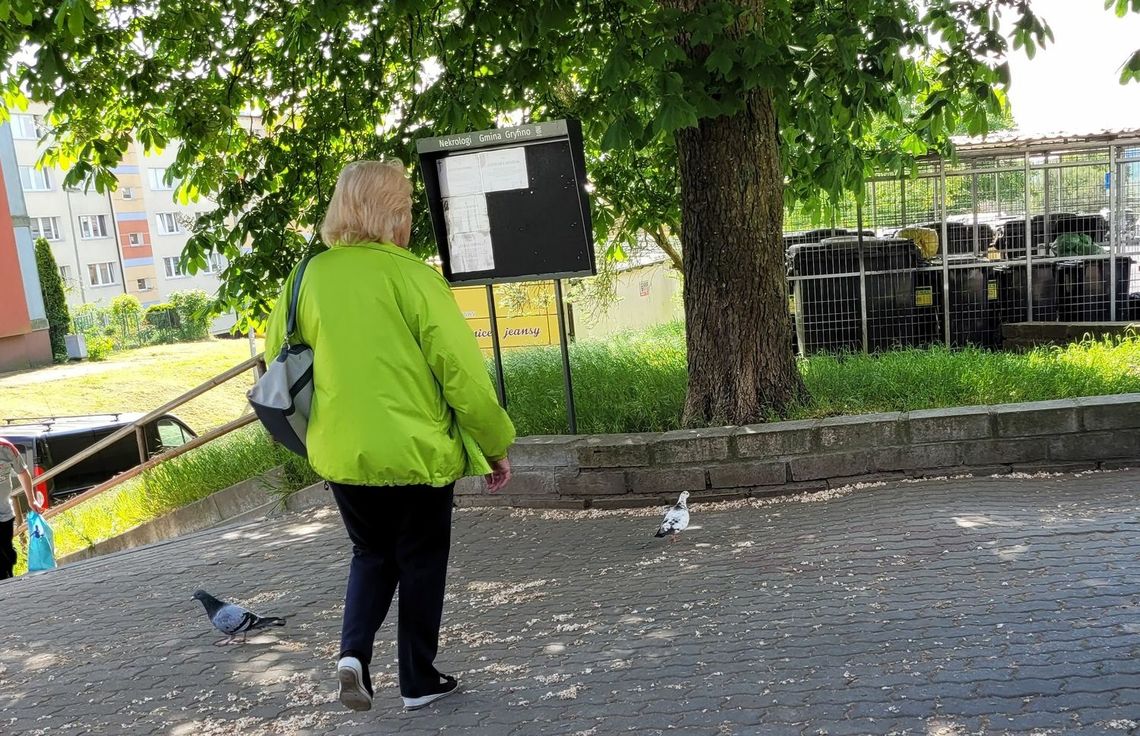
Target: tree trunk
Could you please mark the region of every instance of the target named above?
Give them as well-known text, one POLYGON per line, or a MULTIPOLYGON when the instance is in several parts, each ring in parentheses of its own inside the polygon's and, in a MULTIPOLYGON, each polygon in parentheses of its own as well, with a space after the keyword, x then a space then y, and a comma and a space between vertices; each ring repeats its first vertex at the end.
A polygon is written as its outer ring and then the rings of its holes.
POLYGON ((797 368, 790 338, 790 324, 787 309, 784 251, 782 241, 783 196, 776 121, 769 92, 761 90, 749 92, 744 110, 732 116, 701 120, 697 127, 681 130, 676 135, 681 181, 683 264, 689 381, 683 420, 687 426, 749 424, 784 415, 807 395, 797 368))

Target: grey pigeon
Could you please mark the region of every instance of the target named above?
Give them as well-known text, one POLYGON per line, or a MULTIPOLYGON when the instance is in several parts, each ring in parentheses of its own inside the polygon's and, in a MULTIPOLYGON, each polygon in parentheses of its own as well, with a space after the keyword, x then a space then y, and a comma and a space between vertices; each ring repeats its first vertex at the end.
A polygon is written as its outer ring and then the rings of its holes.
POLYGON ((676 504, 667 511, 655 536, 659 538, 669 536, 672 542, 680 532, 686 529, 689 525, 690 517, 687 501, 690 492, 682 492, 676 504))
POLYGON ((273 626, 285 626, 286 620, 280 617, 262 617, 238 605, 222 601, 203 590, 197 590, 192 597, 201 602, 213 626, 228 637, 214 644, 220 645, 233 643, 239 633, 245 643, 247 632, 273 626))

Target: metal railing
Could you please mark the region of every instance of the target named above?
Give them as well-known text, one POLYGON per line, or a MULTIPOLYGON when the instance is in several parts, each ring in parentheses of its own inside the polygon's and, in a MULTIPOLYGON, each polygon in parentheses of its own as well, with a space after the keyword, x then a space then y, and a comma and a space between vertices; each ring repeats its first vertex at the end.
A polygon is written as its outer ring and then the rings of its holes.
MULTIPOLYGON (((125 425, 120 429, 34 478, 34 485, 46 484, 58 476, 130 435, 135 434, 139 453, 139 464, 44 511, 41 515, 46 519, 73 508, 121 484, 162 463, 184 454, 256 421, 256 416, 251 412, 209 431, 181 445, 152 456, 146 447, 145 430, 147 425, 175 409, 201 396, 234 378, 251 370, 259 377, 264 371, 263 355, 258 355, 210 379, 181 395, 125 425)), ((22 490, 12 492, 13 499, 24 494, 22 490)), ((24 525, 20 523, 17 531, 22 531, 24 525)))
MULTIPOLYGON (((786 234, 789 308, 794 326, 792 339, 799 353, 873 351, 928 345, 1002 347, 1004 324, 1023 322, 1097 323, 1140 319, 1140 138, 1127 134, 1111 139, 1015 143, 964 149, 956 161, 931 159, 907 176, 879 176, 870 180, 862 207, 851 198, 829 211, 827 228, 786 234), (933 249, 918 247, 916 228, 937 239, 933 249)), ((788 215, 791 226, 797 225, 797 212, 788 215)))

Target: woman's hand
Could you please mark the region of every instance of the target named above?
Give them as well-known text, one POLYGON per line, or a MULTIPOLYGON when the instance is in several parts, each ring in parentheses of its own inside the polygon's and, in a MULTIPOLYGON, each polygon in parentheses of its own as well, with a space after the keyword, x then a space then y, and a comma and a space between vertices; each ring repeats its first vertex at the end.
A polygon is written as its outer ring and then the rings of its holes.
POLYGON ((511 465, 508 458, 504 458, 496 461, 489 461, 493 472, 485 477, 487 485, 488 491, 493 494, 503 489, 509 482, 511 478, 511 465))

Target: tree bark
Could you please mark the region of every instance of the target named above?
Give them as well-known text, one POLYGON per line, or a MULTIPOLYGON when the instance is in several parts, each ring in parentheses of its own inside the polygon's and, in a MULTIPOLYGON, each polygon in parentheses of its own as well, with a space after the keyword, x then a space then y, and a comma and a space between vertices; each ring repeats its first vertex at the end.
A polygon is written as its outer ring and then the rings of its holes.
POLYGON ((793 353, 786 299, 785 257, 782 240, 783 199, 777 125, 770 95, 765 89, 748 92, 745 107, 735 115, 701 120, 697 127, 684 129, 676 134, 681 180, 683 265, 689 380, 683 420, 687 426, 749 424, 787 415, 792 406, 807 396, 793 353))

